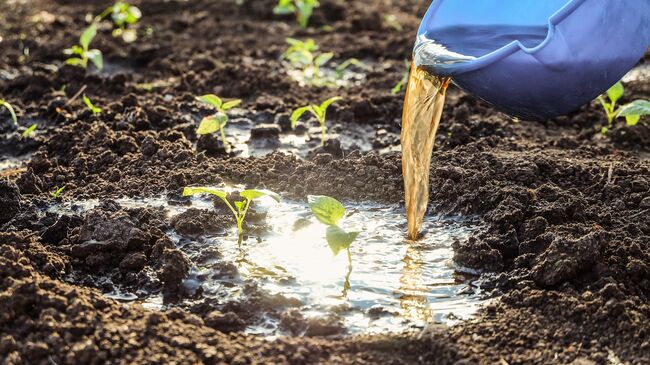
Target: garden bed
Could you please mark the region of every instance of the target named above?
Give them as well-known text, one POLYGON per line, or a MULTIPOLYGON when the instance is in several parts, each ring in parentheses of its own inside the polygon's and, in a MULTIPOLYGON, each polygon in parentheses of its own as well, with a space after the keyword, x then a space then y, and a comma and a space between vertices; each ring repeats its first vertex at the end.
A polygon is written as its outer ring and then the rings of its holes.
MULTIPOLYGON (((0 17, 0 97, 14 105, 19 116, 16 128, 5 109, 0 109, 0 309, 0 356, 7 364, 36 363, 404 363, 650 363, 650 219, 650 125, 646 119, 633 127, 618 122, 604 135, 599 132, 607 119, 596 101, 567 116, 544 122, 517 122, 451 86, 432 158, 430 207, 423 242, 401 246, 405 232, 399 137, 403 92, 390 93, 402 77, 417 25, 428 4, 418 1, 322 1, 306 31, 299 28, 290 17, 273 15, 274 1, 140 1, 139 39, 129 44, 112 37, 105 21, 92 45, 103 51, 106 67, 101 72, 65 65, 63 50, 75 43, 91 17, 111 4, 103 1, 11 1, 0 17), (353 57, 369 65, 360 80, 340 88, 302 87, 288 74, 282 57, 286 37, 312 38, 339 63, 353 57), (346 221, 364 231, 352 250, 355 261, 346 294, 346 258, 331 259, 317 222, 307 214, 307 195, 329 195, 343 201, 350 215, 346 221), (231 240, 235 223, 218 201, 180 196, 187 184, 271 189, 282 196, 281 203, 254 205, 243 249, 231 240), (243 101, 232 113, 226 133, 234 148, 227 154, 216 137, 196 136, 196 127, 210 111, 194 97, 209 93, 243 101), (327 142, 321 147, 319 125, 305 116, 293 130, 289 118, 293 109, 338 95, 344 98, 329 109, 327 142), (94 115, 76 95, 80 90, 104 111, 94 115), (404 29, 396 29, 382 15, 394 15, 404 29), (19 135, 33 123, 38 129, 28 138, 19 135), (50 193, 66 186, 57 199, 50 193), (319 254, 324 261, 315 271, 319 254)), ((645 76, 646 60, 625 82, 627 101, 650 97, 650 84, 645 76)))

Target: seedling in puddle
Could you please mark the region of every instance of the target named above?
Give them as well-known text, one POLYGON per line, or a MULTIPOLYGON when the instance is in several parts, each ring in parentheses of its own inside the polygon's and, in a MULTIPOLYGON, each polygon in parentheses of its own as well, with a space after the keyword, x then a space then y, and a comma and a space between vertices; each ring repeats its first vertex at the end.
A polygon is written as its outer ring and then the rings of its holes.
POLYGON ((321 68, 331 61, 334 55, 332 52, 317 53, 319 47, 315 43, 313 39, 308 39, 304 41, 292 38, 285 38, 289 46, 282 57, 287 60, 295 69, 300 70, 306 83, 311 85, 331 87, 336 86, 335 81, 343 78, 344 71, 351 66, 355 66, 364 69, 368 68, 364 63, 355 58, 351 58, 338 65, 335 69, 335 75, 329 77, 325 77, 322 72, 321 68))
POLYGON ((326 116, 327 110, 331 104, 339 100, 342 100, 342 98, 338 96, 326 100, 322 104, 318 105, 313 104, 299 108, 294 111, 291 116, 291 126, 295 129, 298 120, 304 113, 308 112, 312 114, 318 121, 321 127, 321 146, 324 146, 326 137, 326 116))
POLYGON ((89 49, 90 44, 97 34, 97 23, 93 23, 87 28, 86 28, 80 37, 78 45, 75 45, 70 48, 65 50, 64 53, 70 55, 74 55, 74 57, 69 58, 64 62, 67 64, 80 67, 87 69, 89 60, 101 71, 103 68, 103 57, 101 51, 97 49, 89 49))
POLYGON ((624 94, 625 90, 623 84, 619 81, 606 92, 609 103, 605 100, 604 96, 599 96, 598 100, 604 108, 608 122, 608 127, 603 127, 602 133, 606 133, 609 127, 611 127, 614 120, 620 117, 625 117, 628 125, 633 126, 637 124, 642 116, 650 115, 650 100, 645 100, 639 99, 617 108, 617 103, 624 94))
POLYGON ((277 6, 273 9, 274 13, 282 15, 287 14, 296 14, 297 21, 301 28, 306 28, 313 13, 313 9, 320 5, 317 0, 279 0, 277 6))
POLYGON ((101 113, 102 111, 102 109, 98 107, 96 107, 88 97, 84 94, 82 97, 83 101, 88 108, 90 109, 93 114, 93 115, 97 115, 101 113))
POLYGON ((55 199, 59 198, 63 192, 65 190, 66 186, 62 186, 60 187, 55 189, 54 191, 50 192, 50 195, 55 199))
POLYGON ((345 281, 343 296, 345 297, 350 286, 349 279, 352 269, 352 257, 350 249, 351 244, 355 241, 360 232, 347 232, 338 226, 339 221, 345 216, 345 207, 337 200, 328 196, 316 196, 310 195, 308 198, 308 203, 313 214, 320 222, 328 226, 326 232, 326 239, 330 248, 335 256, 343 250, 346 250, 348 258, 348 270, 345 281))
POLYGON ((221 199, 234 215, 237 225, 239 244, 241 244, 243 237, 243 225, 249 208, 252 201, 265 196, 269 196, 277 202, 280 202, 280 196, 272 191, 266 190, 260 190, 250 189, 241 191, 239 195, 243 198, 243 200, 234 202, 234 207, 228 200, 228 193, 224 190, 208 187, 185 187, 182 194, 184 196, 192 196, 200 194, 211 194, 221 199))
POLYGON ((13 122, 17 125, 17 117, 14 109, 11 104, 1 99, 0 100, 0 105, 8 110, 11 116, 13 122))
POLYGON ((127 28, 128 26, 136 24, 142 16, 142 14, 139 8, 126 2, 118 1, 115 4, 109 7, 96 18, 96 22, 110 16, 114 24, 115 28, 112 32, 113 37, 122 37, 123 40, 128 43, 135 41, 137 38, 137 34, 134 29, 127 28))
POLYGON ((197 130, 197 134, 202 135, 210 134, 220 131, 222 141, 225 148, 228 149, 229 145, 226 139, 225 131, 224 129, 229 119, 229 118, 226 112, 227 111, 235 107, 241 103, 239 99, 226 102, 214 94, 208 94, 195 98, 198 100, 215 108, 216 113, 203 119, 200 124, 197 130))
POLYGON ((32 135, 37 128, 37 124, 34 123, 23 132, 21 136, 23 137, 21 138, 26 138, 32 135))

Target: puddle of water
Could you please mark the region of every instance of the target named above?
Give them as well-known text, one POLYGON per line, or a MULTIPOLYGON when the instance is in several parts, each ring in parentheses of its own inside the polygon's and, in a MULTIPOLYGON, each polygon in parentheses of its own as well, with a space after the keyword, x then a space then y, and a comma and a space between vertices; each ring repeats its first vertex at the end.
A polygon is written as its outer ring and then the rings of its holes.
MULTIPOLYGON (((342 225, 346 230, 358 230, 363 231, 351 247, 353 264, 350 272, 345 253, 334 258, 325 240, 325 227, 313 218, 306 203, 284 200, 279 204, 269 199, 262 199, 255 209, 266 213, 267 232, 257 237, 251 237, 239 248, 234 223, 227 236, 182 237, 176 232, 168 233, 191 260, 200 257, 203 250, 218 248, 221 257, 194 269, 184 285, 190 290, 202 287, 204 297, 222 303, 229 299, 234 300, 241 295, 246 281, 254 280, 267 292, 297 299, 304 304, 298 309, 306 317, 324 317, 337 312, 350 333, 374 333, 419 328, 433 322, 451 324, 471 316, 481 303, 472 284, 473 277, 463 273, 452 263, 453 251, 450 246, 454 240, 465 240, 478 226, 474 223, 458 219, 427 216, 423 223, 423 238, 416 242, 407 241, 404 236, 406 225, 403 209, 396 205, 385 205, 374 203, 347 203, 349 212, 342 225), (233 264, 238 268, 238 277, 230 277, 219 272, 224 266, 233 264)), ((165 197, 144 200, 123 198, 114 200, 123 207, 159 207, 165 209, 168 219, 190 208, 213 209, 211 200, 193 199, 190 205, 177 206, 168 204, 165 197)), ((107 296, 122 301, 137 301, 156 311, 164 308, 160 294, 142 298, 132 293, 114 292, 107 296)), ((268 335, 284 334, 278 329, 279 320, 275 314, 268 314, 255 325, 248 328, 249 333, 268 335)), ((71 203, 63 203, 49 209, 60 214, 73 211, 79 214, 98 205, 98 199, 71 203)))
POLYGON ((293 68, 290 64, 285 63, 285 67, 288 75, 302 87, 311 86, 325 86, 333 88, 342 88, 361 85, 366 77, 365 73, 356 71, 356 68, 347 68, 339 72, 337 70, 327 67, 321 67, 319 70, 319 78, 316 80, 313 79, 314 74, 313 70, 309 69, 307 71, 293 68))

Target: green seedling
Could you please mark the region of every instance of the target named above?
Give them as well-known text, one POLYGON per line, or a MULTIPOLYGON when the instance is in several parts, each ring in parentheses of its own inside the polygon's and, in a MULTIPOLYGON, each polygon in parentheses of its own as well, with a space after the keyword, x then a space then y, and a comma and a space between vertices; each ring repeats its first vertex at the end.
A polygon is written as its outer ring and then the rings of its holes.
POLYGON ((89 59, 99 70, 103 70, 103 59, 102 52, 97 49, 89 49, 90 44, 97 34, 97 23, 93 23, 87 28, 86 28, 80 37, 79 41, 79 45, 75 45, 70 48, 65 50, 64 53, 68 55, 74 55, 75 57, 68 58, 65 62, 67 64, 87 69, 89 59))
POLYGON ((243 237, 243 225, 249 208, 252 201, 265 196, 269 196, 277 202, 280 202, 280 196, 272 191, 266 190, 254 190, 252 189, 241 191, 239 195, 243 198, 243 200, 234 202, 234 207, 228 200, 228 194, 226 191, 209 187, 185 187, 182 194, 184 196, 192 196, 200 194, 211 194, 221 199, 234 215, 237 225, 237 229, 239 240, 239 244, 241 244, 243 237))
POLYGON ((298 120, 304 113, 308 112, 312 114, 318 121, 321 127, 321 146, 324 146, 326 138, 326 133, 327 129, 326 124, 326 116, 327 110, 331 104, 337 101, 342 100, 342 97, 337 96, 326 100, 320 105, 315 105, 313 104, 298 108, 299 109, 294 110, 291 116, 291 125, 294 130, 298 120))
POLYGON ((335 68, 335 77, 325 78, 322 72, 321 68, 331 61, 334 55, 332 52, 328 52, 318 53, 319 48, 312 38, 304 41, 292 38, 285 38, 289 46, 282 56, 285 59, 296 69, 300 70, 304 76, 307 83, 317 86, 336 86, 334 81, 342 79, 344 70, 351 66, 355 66, 364 69, 368 68, 364 63, 355 58, 351 58, 342 63, 335 68))
POLYGON ((297 21, 301 28, 306 28, 313 13, 313 9, 320 5, 317 0, 279 0, 277 6, 273 10, 275 14, 283 15, 288 14, 296 14, 297 21))
POLYGON ((31 136, 37 128, 37 124, 33 123, 35 124, 30 125, 22 134, 22 138, 26 138, 31 136))
POLYGON ((393 14, 388 14, 384 16, 384 24, 392 28, 398 32, 403 32, 404 29, 400 22, 398 21, 396 16, 393 14))
POLYGON ((93 114, 93 115, 97 115, 101 113, 102 111, 102 109, 98 107, 96 107, 88 97, 84 94, 82 97, 83 101, 88 108, 90 109, 93 114))
POLYGON ((109 7, 96 18, 96 22, 102 20, 109 16, 111 17, 115 28, 112 32, 113 37, 122 37, 123 40, 128 43, 135 41, 137 38, 137 32, 133 29, 129 29, 128 26, 136 24, 142 16, 142 14, 139 8, 126 2, 118 1, 115 4, 109 7))
POLYGON ((237 106, 242 102, 239 99, 226 102, 214 94, 207 94, 196 98, 198 100, 215 108, 216 113, 203 119, 200 124, 197 130, 197 134, 202 135, 211 134, 219 131, 221 135, 221 138, 225 148, 229 148, 224 129, 229 119, 229 118, 226 112, 231 109, 237 106))
POLYGON ((334 54, 330 52, 328 52, 317 54, 316 52, 319 48, 315 43, 313 39, 309 39, 304 42, 293 38, 287 38, 286 42, 290 45, 282 56, 290 62, 292 66, 303 71, 311 83, 318 84, 321 79, 321 73, 320 69, 333 58, 334 54))
POLYGON ((12 105, 9 103, 1 99, 0 100, 0 106, 5 107, 9 112, 11 116, 13 122, 17 125, 17 117, 14 109, 12 105))
POLYGON ((331 197, 325 196, 316 196, 310 195, 308 198, 308 203, 311 210, 318 221, 328 226, 326 232, 326 239, 330 248, 335 256, 339 254, 342 250, 346 250, 348 258, 348 272, 346 276, 344 291, 344 297, 349 287, 349 279, 352 269, 352 257, 350 249, 351 244, 355 241, 360 232, 347 232, 338 226, 339 222, 345 215, 345 208, 339 201, 331 197))
POLYGON ((51 192, 50 193, 51 196, 56 199, 60 197, 66 187, 65 185, 58 188, 55 188, 55 190, 51 192))
POLYGON ((623 96, 625 90, 623 84, 619 81, 606 92, 609 102, 602 95, 598 97, 598 100, 604 108, 608 122, 608 127, 602 127, 602 133, 606 133, 610 126, 611 127, 614 120, 620 117, 625 117, 627 125, 633 126, 637 124, 642 116, 650 115, 650 100, 639 99, 624 105, 617 108, 617 103, 623 96))
POLYGON ((405 69, 401 80, 395 85, 391 91, 391 94, 394 95, 398 94, 402 89, 404 86, 408 81, 409 76, 410 72, 410 66, 409 62, 405 59, 405 69))

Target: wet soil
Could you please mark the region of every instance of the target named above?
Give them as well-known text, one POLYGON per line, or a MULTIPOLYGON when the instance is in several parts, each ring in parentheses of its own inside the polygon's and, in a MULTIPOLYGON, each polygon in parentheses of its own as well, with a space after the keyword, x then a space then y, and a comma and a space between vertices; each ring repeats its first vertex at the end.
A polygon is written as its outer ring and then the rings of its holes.
MULTIPOLYGON (((250 315, 270 306, 291 307, 292 302, 251 286, 243 300, 224 310, 198 305, 159 312, 135 303, 124 304, 101 294, 117 287, 162 292, 169 302, 193 296, 182 285, 194 263, 165 234, 170 227, 191 235, 228 227, 226 211, 194 209, 172 221, 156 208, 124 208, 113 201, 122 197, 167 197, 170 203, 185 204, 179 193, 183 185, 229 183, 273 190, 302 201, 309 194, 324 194, 347 200, 403 203, 400 155, 389 148, 397 146, 403 95, 389 92, 401 78, 417 24, 427 5, 420 1, 322 1, 308 30, 300 30, 291 19, 273 16, 274 1, 141 1, 144 17, 138 27, 140 40, 128 45, 112 37, 106 23, 92 46, 103 50, 108 68, 101 72, 64 66, 62 50, 72 45, 85 25, 86 14, 97 14, 110 4, 104 1, 9 1, 0 15, 0 96, 16 106, 20 126, 13 126, 5 109, 0 110, 0 157, 28 160, 0 173, 0 359, 9 364, 176 363, 358 363, 645 364, 650 362, 650 125, 646 119, 633 128, 617 122, 604 137, 599 132, 606 119, 596 102, 567 116, 544 122, 514 121, 454 87, 449 90, 431 170, 431 214, 478 214, 487 227, 455 246, 455 263, 482 272, 481 289, 495 298, 472 319, 451 327, 432 325, 419 333, 346 337, 334 321, 306 319, 290 313, 282 320, 287 329, 315 337, 283 337, 271 340, 241 333, 250 315), (194 133, 199 120, 210 112, 193 97, 207 92, 244 100, 238 118, 267 126, 254 134, 269 145, 292 132, 286 123, 293 108, 339 94, 345 98, 328 113, 333 132, 325 147, 307 146, 301 156, 276 152, 259 158, 227 154, 216 140, 200 141, 194 133), (286 36, 314 38, 323 49, 334 52, 338 63, 353 56, 373 66, 362 84, 339 89, 302 88, 285 73, 280 58, 286 36), (53 200, 72 202, 93 198, 102 202, 87 214, 48 212, 53 200), (368 139, 372 150, 343 142, 347 131, 375 131, 368 139), (94 116, 75 95, 82 89, 104 112, 94 116), (399 31, 384 23, 382 14, 394 14, 405 30, 399 31), (39 126, 33 137, 21 138, 20 133, 35 122, 39 126), (55 200, 50 193, 63 185, 64 193, 55 200), (98 274, 111 280, 100 284, 92 278, 98 274)), ((650 97, 648 80, 629 80, 624 101, 650 97)), ((306 120, 301 129, 306 130, 316 122, 306 120)))

